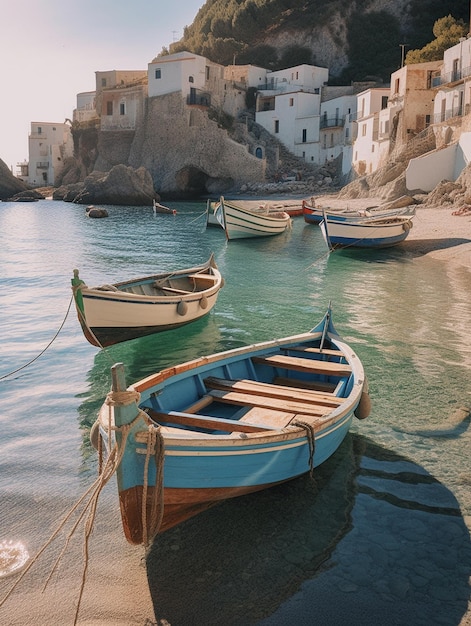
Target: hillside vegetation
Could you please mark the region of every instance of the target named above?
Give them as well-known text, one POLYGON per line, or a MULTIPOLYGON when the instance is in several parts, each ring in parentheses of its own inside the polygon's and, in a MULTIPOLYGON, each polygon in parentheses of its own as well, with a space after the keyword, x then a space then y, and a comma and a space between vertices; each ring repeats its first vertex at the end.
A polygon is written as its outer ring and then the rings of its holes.
POLYGON ((469 24, 470 0, 207 0, 198 13, 193 23, 185 28, 183 38, 162 51, 163 54, 189 50, 220 64, 251 64, 275 70, 305 63, 329 68, 332 83, 346 83, 373 77, 388 81, 391 73, 400 67, 403 44, 406 50, 420 49, 433 39, 433 27, 437 20, 448 15, 469 24))

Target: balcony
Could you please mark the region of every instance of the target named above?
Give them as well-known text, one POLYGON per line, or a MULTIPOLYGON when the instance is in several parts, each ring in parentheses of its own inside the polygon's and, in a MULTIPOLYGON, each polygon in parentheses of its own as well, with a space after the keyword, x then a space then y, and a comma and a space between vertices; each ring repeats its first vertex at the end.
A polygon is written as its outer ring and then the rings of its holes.
POLYGON ((454 70, 446 73, 439 74, 441 75, 432 76, 431 81, 431 87, 438 87, 455 83, 460 81, 467 77, 471 76, 471 66, 458 70, 454 70))
POLYGON ((320 128, 321 130, 327 128, 336 128, 334 127, 342 128, 345 124, 345 118, 336 117, 332 118, 321 117, 320 122, 320 128))
POLYGON ((448 121, 454 118, 459 118, 463 116, 463 106, 457 106, 446 110, 436 115, 432 116, 431 121, 432 124, 438 124, 443 122, 448 121))

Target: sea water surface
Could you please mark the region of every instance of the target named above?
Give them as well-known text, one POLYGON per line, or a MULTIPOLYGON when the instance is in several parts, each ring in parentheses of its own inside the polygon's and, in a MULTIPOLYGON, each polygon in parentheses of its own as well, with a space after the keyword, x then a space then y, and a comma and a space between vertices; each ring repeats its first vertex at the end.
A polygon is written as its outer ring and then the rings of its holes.
MULTIPOLYGON (((357 422, 337 453, 317 471, 314 482, 307 476, 267 491, 226 502, 159 536, 146 556, 142 548, 128 545, 123 538, 114 476, 101 494, 88 549, 89 558, 78 624, 259 624, 380 625, 461 624, 469 603, 471 485, 469 412, 471 404, 471 273, 400 247, 379 251, 343 251, 328 255, 319 228, 294 217, 292 231, 273 238, 227 242, 221 229, 205 227, 205 203, 170 203, 178 215, 154 215, 150 207, 108 207, 108 219, 88 219, 82 206, 54 201, 0 204, 0 558, 3 541, 23 542, 31 557, 42 552, 0 609, 0 624, 73 624, 83 575, 84 533, 77 508, 66 521, 67 515, 96 478, 98 461, 87 434, 110 387, 110 366, 123 361, 129 383, 169 365, 238 346, 307 331, 319 321, 331 300, 336 329, 361 357, 367 374, 373 408, 369 419, 357 422), (71 299, 70 281, 75 267, 89 286, 200 264, 213 252, 226 282, 215 308, 206 318, 183 328, 99 350, 88 344, 82 334, 71 299)), ((16 580, 0 576, 0 602, 16 580)))

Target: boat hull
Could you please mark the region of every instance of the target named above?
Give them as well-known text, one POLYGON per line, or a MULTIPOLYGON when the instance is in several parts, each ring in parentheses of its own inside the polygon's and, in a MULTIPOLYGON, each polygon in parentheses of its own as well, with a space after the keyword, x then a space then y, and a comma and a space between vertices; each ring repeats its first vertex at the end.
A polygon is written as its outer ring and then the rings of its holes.
POLYGON ((221 198, 221 203, 223 211, 223 221, 225 225, 226 236, 228 240, 273 236, 281 234, 291 227, 291 218, 286 212, 282 211, 274 213, 261 211, 257 212, 247 209, 236 203, 221 198))
POLYGON ((346 221, 336 221, 328 219, 326 225, 323 221, 321 225, 323 231, 324 237, 329 240, 332 247, 384 248, 394 246, 405 240, 409 234, 412 227, 412 223, 409 219, 406 218, 388 223, 379 223, 359 221, 360 222, 346 221))
MULTIPOLYGON (((117 470, 118 487, 124 532, 130 543, 145 543, 150 532, 146 520, 153 518, 156 506, 163 514, 157 531, 162 532, 223 500, 254 492, 291 480, 312 470, 326 461, 338 448, 347 434, 364 394, 364 372, 358 357, 334 332, 327 333, 325 327, 304 334, 245 347, 197 359, 162 371, 138 382, 126 390, 130 395, 138 394, 139 402, 105 402, 99 414, 99 429, 109 451, 115 437, 118 447, 122 446, 122 459, 117 470)), ((112 389, 126 391, 124 379, 112 389)), ((116 365, 114 380, 123 367, 116 365)))

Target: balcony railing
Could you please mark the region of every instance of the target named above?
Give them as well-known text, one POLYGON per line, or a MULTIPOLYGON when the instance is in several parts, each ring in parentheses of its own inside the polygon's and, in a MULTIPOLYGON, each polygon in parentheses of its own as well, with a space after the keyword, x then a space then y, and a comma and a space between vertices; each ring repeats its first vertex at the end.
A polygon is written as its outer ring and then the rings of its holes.
POLYGON ((462 105, 457 107, 453 107, 431 117, 431 124, 436 124, 447 121, 453 118, 463 117, 463 109, 462 105))
POLYGON ((320 129, 339 127, 343 127, 345 124, 345 118, 336 117, 332 118, 321 117, 320 122, 320 129))
POLYGON ((448 84, 457 82, 467 77, 471 76, 471 66, 469 66, 458 70, 456 70, 441 74, 436 76, 432 76, 431 83, 431 87, 437 87, 448 84))

